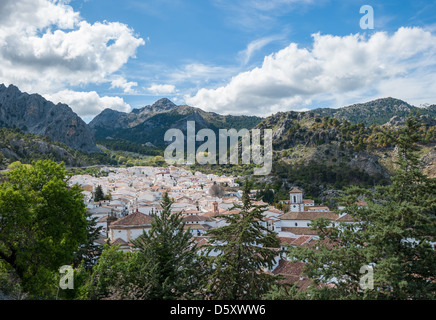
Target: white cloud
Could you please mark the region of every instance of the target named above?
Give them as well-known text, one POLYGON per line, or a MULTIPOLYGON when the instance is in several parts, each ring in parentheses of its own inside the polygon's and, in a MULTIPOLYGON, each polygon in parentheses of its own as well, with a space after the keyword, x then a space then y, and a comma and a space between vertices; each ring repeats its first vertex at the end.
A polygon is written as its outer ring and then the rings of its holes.
POLYGON ((136 82, 129 82, 125 79, 122 77, 115 77, 111 82, 111 88, 119 88, 123 89, 124 93, 131 93, 129 94, 135 93, 135 90, 131 88, 134 87, 138 86, 138 83, 136 82))
POLYGON ((164 84, 152 84, 147 90, 153 94, 156 95, 166 95, 173 94, 177 92, 176 88, 174 85, 164 84))
POLYGON ((268 115, 274 112, 293 109, 298 110, 319 99, 335 101, 340 95, 357 96, 371 92, 377 95, 392 96, 410 101, 422 94, 429 96, 429 89, 434 102, 436 98, 436 93, 433 87, 436 80, 436 37, 429 32, 419 28, 401 28, 391 36, 384 32, 377 32, 368 38, 359 34, 341 37, 329 35, 314 34, 312 49, 300 48, 293 42, 287 47, 265 58, 261 66, 235 76, 226 85, 213 89, 202 88, 193 96, 184 97, 188 104, 208 110, 224 113, 268 115), (426 77, 426 82, 420 80, 424 73, 426 77), (391 84, 398 84, 394 91, 391 84), (411 86, 416 90, 408 90, 411 86), (419 88, 415 83, 421 83, 419 88))
POLYGON ((247 48, 239 53, 242 59, 242 62, 244 65, 248 63, 255 52, 260 50, 268 44, 281 38, 282 37, 276 36, 269 36, 271 37, 266 37, 255 40, 251 42, 247 45, 247 48))
POLYGON ((92 24, 82 19, 65 0, 2 0, 0 4, 0 53, 0 82, 17 85, 21 90, 43 94, 49 94, 64 90, 70 86, 84 86, 90 84, 111 83, 113 88, 118 86, 128 93, 136 83, 130 82, 115 74, 130 58, 134 57, 138 47, 144 44, 144 40, 136 36, 133 30, 126 25, 118 22, 96 22, 92 24))
POLYGON ((68 105, 78 114, 84 117, 91 117, 99 113, 105 109, 108 108, 124 112, 128 112, 132 109, 129 104, 125 103, 123 99, 119 97, 112 97, 106 96, 100 97, 98 93, 94 91, 88 92, 80 92, 69 90, 63 90, 54 94, 45 94, 44 97, 54 103, 64 103, 68 105))

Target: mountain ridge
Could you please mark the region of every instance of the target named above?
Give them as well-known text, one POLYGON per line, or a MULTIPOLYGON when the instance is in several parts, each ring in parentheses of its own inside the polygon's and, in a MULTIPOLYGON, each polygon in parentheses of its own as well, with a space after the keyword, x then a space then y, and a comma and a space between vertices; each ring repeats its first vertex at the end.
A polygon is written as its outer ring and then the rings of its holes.
POLYGON ((29 94, 21 91, 14 85, 5 86, 4 84, 0 84, 0 126, 18 128, 24 132, 48 137, 55 141, 64 143, 74 149, 89 153, 96 152, 100 152, 95 143, 94 138, 88 126, 68 105, 60 103, 56 104, 47 100, 38 94, 29 94))

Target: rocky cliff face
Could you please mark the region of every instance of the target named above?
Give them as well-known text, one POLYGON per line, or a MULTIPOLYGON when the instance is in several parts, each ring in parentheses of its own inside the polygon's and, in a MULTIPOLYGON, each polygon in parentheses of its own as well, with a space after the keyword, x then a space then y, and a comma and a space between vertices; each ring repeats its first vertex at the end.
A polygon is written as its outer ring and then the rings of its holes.
POLYGON ((373 124, 380 125, 386 123, 393 117, 406 117, 411 113, 419 113, 424 115, 428 115, 432 117, 436 117, 436 109, 435 105, 432 105, 424 107, 419 107, 413 106, 404 101, 390 97, 388 98, 382 98, 367 102, 343 107, 338 109, 322 108, 311 110, 314 112, 322 116, 334 117, 335 118, 347 120, 353 123, 359 123, 361 122, 368 126, 373 124))
POLYGON ((18 88, 12 85, 6 87, 0 83, 0 126, 12 127, 18 128, 25 132, 49 137, 55 141, 61 142, 74 149, 89 153, 101 151, 97 147, 93 136, 87 124, 68 106, 60 103, 56 105, 37 94, 29 94, 21 92, 18 88))
POLYGON ((241 116, 221 115, 211 112, 207 112, 197 108, 185 105, 176 105, 168 99, 164 98, 154 103, 153 105, 134 110, 129 113, 118 112, 113 110, 107 109, 95 117, 89 124, 90 127, 97 139, 115 138, 119 138, 142 144, 151 144, 162 147, 166 144, 164 140, 164 133, 171 128, 176 128, 186 132, 186 121, 196 121, 196 130, 207 128, 216 131, 221 128, 227 129, 234 128, 238 130, 242 128, 246 128, 251 129, 260 122, 263 118, 252 116, 241 116))
POLYGON ((91 129, 99 138, 103 138, 102 133, 106 134, 106 129, 110 127, 113 134, 113 130, 131 128, 137 126, 155 115, 171 111, 176 105, 166 98, 164 98, 159 100, 150 106, 146 106, 142 108, 133 110, 129 113, 121 112, 110 109, 105 109, 90 122, 89 125, 91 129))
MULTIPOLYGON (((269 128, 273 130, 273 149, 276 155, 275 161, 283 161, 290 164, 295 163, 306 163, 315 162, 327 166, 341 163, 352 169, 356 169, 371 176, 389 177, 395 152, 393 152, 394 145, 383 138, 386 132, 393 135, 405 125, 405 117, 394 116, 384 125, 365 126, 364 124, 351 124, 341 119, 333 118, 325 118, 317 112, 311 111, 298 113, 292 111, 288 112, 280 112, 267 118, 256 127, 263 130, 269 128)), ((436 119, 428 114, 424 114, 418 118, 425 128, 425 132, 421 132, 421 136, 428 138, 422 153, 425 171, 430 176, 434 175, 434 142, 433 134, 436 123, 436 119)))

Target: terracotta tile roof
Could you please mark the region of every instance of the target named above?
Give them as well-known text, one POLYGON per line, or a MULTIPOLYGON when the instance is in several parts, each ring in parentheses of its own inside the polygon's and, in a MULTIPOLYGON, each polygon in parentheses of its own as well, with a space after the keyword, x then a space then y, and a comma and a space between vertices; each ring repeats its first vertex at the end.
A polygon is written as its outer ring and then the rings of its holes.
POLYGON ((119 219, 113 222, 110 226, 111 228, 116 227, 136 226, 140 226, 151 225, 153 218, 150 216, 137 211, 133 213, 119 219))
POLYGON ((107 222, 108 215, 106 215, 97 220, 98 223, 102 223, 107 222))
POLYGON ((344 215, 336 220, 336 221, 343 222, 353 222, 357 221, 351 216, 352 215, 346 214, 344 215))
POLYGON ((196 241, 199 248, 204 245, 208 244, 209 242, 209 237, 201 236, 197 237, 196 238, 195 236, 194 241, 196 241))
POLYGON ((309 211, 324 210, 328 210, 330 209, 326 206, 309 206, 304 209, 307 209, 309 211))
POLYGON ((201 224, 187 224, 184 226, 184 230, 188 230, 190 228, 194 230, 204 230, 208 229, 207 230, 211 228, 210 226, 201 224))
POLYGON ((300 262, 291 262, 284 260, 280 260, 278 266, 273 270, 273 274, 282 276, 283 279, 280 281, 283 283, 294 284, 296 283, 299 288, 299 291, 305 291, 311 283, 310 279, 309 279, 302 274, 304 263, 300 262))
POLYGON ((289 237, 278 237, 279 240, 281 245, 290 244, 297 238, 289 237))
POLYGON ((280 229, 284 232, 288 232, 292 233, 296 235, 316 235, 318 234, 316 230, 312 230, 311 228, 305 227, 283 227, 280 229))
POLYGON ((297 188, 293 188, 290 192, 289 190, 289 193, 303 193, 303 191, 301 191, 301 190, 297 188))
POLYGON ((299 237, 292 242, 291 245, 298 246, 300 246, 304 244, 309 242, 312 238, 311 236, 301 236, 299 237))
POLYGON ((339 218, 338 214, 335 213, 330 211, 325 212, 317 211, 307 211, 303 212, 299 211, 300 212, 289 212, 282 215, 280 217, 281 220, 313 220, 319 218, 323 218, 331 220, 335 220, 339 218))
POLYGON ((305 264, 302 262, 292 262, 285 260, 280 260, 278 266, 271 272, 276 275, 279 274, 284 274, 289 275, 300 276, 303 270, 303 268, 305 264))
POLYGON ((310 199, 303 199, 303 203, 306 203, 304 204, 309 203, 314 203, 314 200, 310 199))
POLYGON ((122 239, 121 238, 117 238, 117 239, 111 241, 110 244, 113 245, 127 246, 130 244, 128 243, 122 239))
POLYGON ((187 215, 182 217, 182 220, 186 222, 200 221, 204 221, 208 220, 208 218, 200 215, 187 215))

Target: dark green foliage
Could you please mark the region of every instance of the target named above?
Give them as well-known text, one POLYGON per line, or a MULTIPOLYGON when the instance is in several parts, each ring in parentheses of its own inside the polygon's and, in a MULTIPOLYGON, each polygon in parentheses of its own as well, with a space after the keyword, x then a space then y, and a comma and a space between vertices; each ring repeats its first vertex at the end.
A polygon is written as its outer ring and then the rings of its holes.
POLYGON ((105 200, 105 196, 102 189, 101 185, 98 185, 96 188, 94 195, 94 201, 97 202, 104 200, 105 200))
POLYGON ((368 126, 373 125, 371 124, 380 125, 389 121, 393 116, 406 117, 410 115, 414 115, 418 113, 423 114, 427 114, 435 118, 436 114, 435 109, 430 107, 426 108, 420 108, 412 106, 402 100, 391 98, 382 98, 384 99, 379 99, 365 103, 357 104, 337 109, 322 108, 313 110, 311 111, 322 116, 327 116, 331 118, 345 119, 353 123, 363 123, 368 126))
POLYGON ((185 224, 182 220, 180 213, 171 213, 172 202, 166 193, 161 204, 163 208, 162 214, 154 216, 151 229, 149 233, 145 232, 133 242, 138 251, 128 253, 119 252, 117 247, 106 247, 98 263, 93 269, 92 277, 88 287, 88 298, 93 299, 107 298, 112 299, 139 299, 154 300, 177 299, 194 299, 199 296, 204 273, 200 258, 197 254, 197 248, 190 232, 184 232, 185 224))
POLYGON ((57 285, 53 279, 61 266, 71 264, 75 252, 80 244, 86 243, 87 225, 85 214, 86 210, 81 190, 78 186, 68 187, 67 182, 68 176, 63 164, 57 164, 50 161, 39 161, 29 165, 14 163, 6 174, 7 180, 0 185, 0 258, 14 273, 18 278, 24 291, 29 293, 33 297, 52 297, 57 285))
POLYGON ((97 217, 93 217, 87 211, 86 216, 88 222, 87 227, 87 241, 80 245, 78 249, 74 254, 73 267, 79 267, 79 265, 83 265, 86 270, 90 270, 95 265, 103 250, 103 246, 95 242, 101 237, 101 226, 97 227, 97 217))
POLYGON ((273 189, 270 188, 272 187, 268 184, 265 188, 257 191, 256 194, 256 198, 259 200, 261 200, 269 204, 274 204, 272 203, 278 202, 273 189))
POLYGON ((345 224, 335 225, 325 220, 314 221, 313 227, 319 229, 320 241, 316 248, 289 248, 288 256, 297 261, 307 261, 305 272, 316 284, 332 282, 335 278, 336 287, 318 287, 314 285, 309 292, 312 299, 434 299, 436 295, 435 271, 436 267, 436 252, 432 244, 436 235, 436 179, 424 176, 420 170, 417 154, 419 139, 417 118, 408 118, 406 127, 399 132, 399 137, 396 141, 399 149, 398 170, 392 179, 392 184, 372 191, 356 187, 349 188, 340 200, 346 206, 345 211, 353 217, 358 224, 345 224), (374 289, 361 289, 360 284, 363 274, 360 269, 368 264, 373 267, 374 289), (368 207, 361 207, 356 204, 357 200, 362 198, 368 203, 368 207))
POLYGON ((324 165, 313 161, 306 164, 297 164, 291 165, 281 162, 273 163, 273 173, 278 179, 276 180, 286 179, 291 183, 304 189, 306 195, 319 198, 324 188, 328 187, 338 189, 351 185, 368 186, 373 186, 379 184, 386 184, 390 182, 380 175, 372 176, 364 172, 351 168, 344 164, 324 165))
POLYGON ((276 234, 265 228, 260 222, 263 218, 264 207, 252 205, 249 196, 250 191, 248 182, 244 188, 243 205, 235 205, 235 208, 241 209, 240 213, 222 216, 227 225, 212 230, 208 233, 210 240, 205 252, 206 256, 215 251, 217 256, 208 256, 211 270, 206 288, 208 295, 211 299, 226 300, 259 299, 275 285, 278 285, 278 277, 264 272, 264 268, 271 268, 275 258, 279 253, 279 241, 276 234))
POLYGON ((162 156, 164 152, 160 149, 146 146, 139 143, 132 142, 127 140, 119 139, 106 139, 102 140, 97 140, 97 144, 102 145, 111 150, 118 151, 126 151, 140 154, 144 155, 157 156, 162 156))
POLYGON ((162 205, 163 209, 160 215, 155 216, 153 221, 151 230, 147 233, 145 232, 139 238, 134 241, 135 246, 139 248, 139 252, 134 257, 134 264, 136 265, 135 282, 140 288, 140 292, 145 299, 171 299, 192 298, 199 293, 201 277, 201 272, 199 256, 197 254, 197 247, 190 232, 184 232, 185 223, 182 220, 180 213, 172 213, 171 208, 172 202, 169 198, 166 192, 163 198, 162 205))

